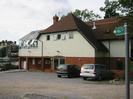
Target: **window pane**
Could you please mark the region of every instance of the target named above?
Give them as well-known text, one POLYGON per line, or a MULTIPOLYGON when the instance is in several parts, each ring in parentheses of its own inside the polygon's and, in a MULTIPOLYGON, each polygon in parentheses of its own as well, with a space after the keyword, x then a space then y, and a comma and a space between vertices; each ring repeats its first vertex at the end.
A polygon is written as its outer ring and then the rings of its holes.
POLYGON ((60 40, 61 38, 61 34, 58 34, 57 36, 57 40, 60 40))
POLYGON ((50 40, 50 35, 47 35, 47 40, 50 40))
POLYGON ((64 59, 60 59, 60 64, 64 64, 65 62, 65 60, 64 59))
POLYGON ((73 38, 73 33, 69 33, 69 39, 73 39, 74 37, 73 38))

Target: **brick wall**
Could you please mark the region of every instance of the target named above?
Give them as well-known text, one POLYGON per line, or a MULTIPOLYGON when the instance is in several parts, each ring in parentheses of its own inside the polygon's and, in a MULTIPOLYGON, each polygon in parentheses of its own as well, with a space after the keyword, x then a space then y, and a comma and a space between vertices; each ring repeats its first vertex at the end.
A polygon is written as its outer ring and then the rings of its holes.
POLYGON ((94 64, 95 62, 95 58, 93 57, 66 57, 65 59, 65 63, 71 64, 75 64, 80 66, 80 67, 84 64, 91 63, 89 64, 94 64))
POLYGON ((29 70, 42 70, 41 63, 41 58, 30 58, 28 60, 28 64, 29 70), (35 64, 33 64, 32 60, 33 62, 33 59, 35 60, 35 64))
MULTIPOLYGON (((125 62, 124 58, 117 57, 113 58, 108 58, 110 57, 105 58, 101 58, 89 57, 65 57, 65 63, 70 64, 75 64, 80 66, 80 67, 84 64, 88 64, 86 63, 91 64, 96 64, 94 63, 100 64, 104 64, 109 67, 109 68, 113 70, 118 69, 120 69, 117 67, 120 67, 122 64, 124 67, 124 60, 125 62), (120 66, 118 66, 119 64, 120 66)), ((28 59, 28 63, 27 66, 28 64, 30 70, 30 68, 37 69, 42 69, 41 66, 41 58, 37 57, 36 58, 34 57, 29 57, 28 59), (32 59, 35 58, 35 65, 32 64, 32 59)), ((44 65, 45 69, 51 69, 51 66, 49 66, 53 64, 45 64, 46 57, 45 59, 44 57, 44 65)), ((20 57, 20 62, 22 61, 26 61, 26 58, 24 57, 20 57)))

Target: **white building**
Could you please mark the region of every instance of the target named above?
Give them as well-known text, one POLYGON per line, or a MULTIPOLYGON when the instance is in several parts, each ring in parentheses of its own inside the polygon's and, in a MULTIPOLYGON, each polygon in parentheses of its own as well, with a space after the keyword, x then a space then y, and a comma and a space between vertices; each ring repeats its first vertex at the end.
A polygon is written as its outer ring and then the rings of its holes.
POLYGON ((123 68, 124 62, 125 52, 125 48, 124 41, 123 37, 116 37, 113 31, 117 25, 118 26, 123 25, 119 19, 115 18, 106 19, 100 20, 93 22, 89 22, 85 23, 78 18, 73 15, 74 14, 69 14, 69 15, 60 20, 59 20, 58 16, 54 16, 53 19, 53 25, 44 30, 36 31, 34 31, 20 39, 20 45, 19 54, 20 60, 19 60, 21 68, 25 68, 31 70, 33 69, 38 70, 47 71, 51 71, 55 70, 58 65, 63 63, 76 64, 80 66, 82 66, 82 64, 89 63, 101 63, 107 65, 108 68, 115 69, 119 69, 123 68), (95 25, 95 30, 94 28, 95 25))

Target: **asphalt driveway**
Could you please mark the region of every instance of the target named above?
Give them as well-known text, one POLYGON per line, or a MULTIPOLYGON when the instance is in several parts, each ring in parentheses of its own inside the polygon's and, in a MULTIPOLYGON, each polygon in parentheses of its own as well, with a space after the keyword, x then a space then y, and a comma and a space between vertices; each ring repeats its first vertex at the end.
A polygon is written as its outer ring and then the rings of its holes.
MULTIPOLYGON (((84 81, 80 78, 70 78, 72 79, 66 78, 57 78, 56 74, 54 73, 35 72, 13 72, 11 73, 0 73, 0 99, 124 99, 125 97, 125 85, 123 84, 110 84, 101 82, 91 81, 84 81)), ((133 85, 131 85, 131 93, 133 93, 133 85)), ((131 94, 131 99, 133 98, 133 94, 131 94)))

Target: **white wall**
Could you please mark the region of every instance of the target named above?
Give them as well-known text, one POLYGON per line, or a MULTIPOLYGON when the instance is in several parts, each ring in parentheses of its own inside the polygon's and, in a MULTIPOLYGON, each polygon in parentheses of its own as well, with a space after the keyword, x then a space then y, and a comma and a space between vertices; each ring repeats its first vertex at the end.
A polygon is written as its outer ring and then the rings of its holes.
POLYGON ((30 49, 26 48, 19 49, 19 56, 41 56, 42 52, 41 54, 41 42, 38 41, 38 47, 34 48, 28 48, 30 49))
MULTIPOLYGON (((113 40, 115 41, 110 41, 110 57, 125 57, 125 44, 124 40, 113 40)), ((109 41, 105 41, 103 42, 105 46, 109 49, 109 41)), ((130 46, 129 48, 129 53, 130 51, 130 46)), ((130 44, 129 43, 129 45, 130 45, 130 44)))
POLYGON ((69 39, 68 36, 69 33, 67 32, 61 33, 64 35, 66 35, 66 39, 64 40, 60 39, 62 40, 54 40, 54 39, 53 35, 55 34, 51 34, 50 37, 51 37, 49 41, 46 40, 46 38, 47 34, 43 34, 40 38, 41 41, 43 41, 44 50, 43 51, 43 55, 46 56, 54 56, 59 55, 73 57, 94 57, 95 55, 95 51, 93 47, 81 36, 81 34, 76 31, 75 32, 73 31, 74 32, 70 32, 74 34, 74 38, 73 39, 69 39))

